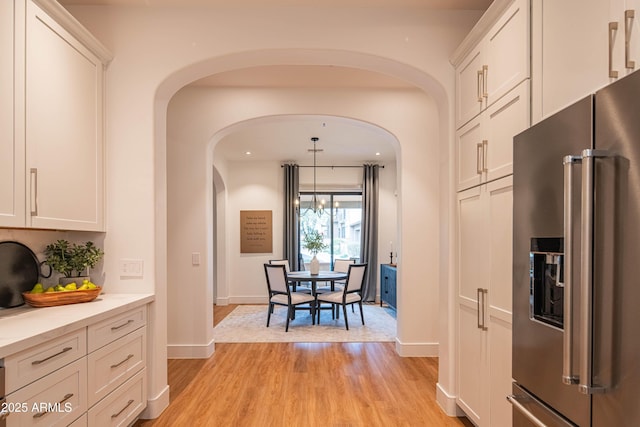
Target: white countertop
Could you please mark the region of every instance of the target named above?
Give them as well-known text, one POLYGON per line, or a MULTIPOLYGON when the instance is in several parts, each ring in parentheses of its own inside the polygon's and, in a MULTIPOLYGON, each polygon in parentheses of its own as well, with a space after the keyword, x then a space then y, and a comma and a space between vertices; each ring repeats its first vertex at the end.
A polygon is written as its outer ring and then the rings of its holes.
POLYGON ((0 309, 0 359, 46 341, 57 337, 150 302, 154 300, 154 294, 113 294, 105 293, 99 295, 97 299, 91 302, 43 308, 34 308, 27 305, 9 309, 0 309))

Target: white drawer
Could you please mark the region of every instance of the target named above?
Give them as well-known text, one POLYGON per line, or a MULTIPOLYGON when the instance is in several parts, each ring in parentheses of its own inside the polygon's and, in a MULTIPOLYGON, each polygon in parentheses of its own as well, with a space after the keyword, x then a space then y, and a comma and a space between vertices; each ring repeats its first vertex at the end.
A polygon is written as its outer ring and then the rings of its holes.
POLYGON ((147 399, 146 392, 145 369, 143 369, 92 408, 88 411, 88 425, 97 427, 112 426, 126 426, 132 423, 145 408, 147 399))
POLYGON ((88 359, 88 406, 91 407, 145 366, 146 360, 146 327, 143 327, 89 354, 88 359))
POLYGON ((6 377, 5 381, 6 393, 10 393, 44 376, 65 365, 86 355, 86 329, 83 328, 74 332, 4 358, 4 362, 6 377))
POLYGON ((83 414, 87 409, 86 384, 87 379, 86 372, 86 358, 82 358, 13 393, 7 395, 6 399, 8 407, 13 407, 14 411, 6 419, 7 427, 44 426, 50 427, 59 426, 67 426, 83 414))
POLYGON ((146 306, 142 306, 134 309, 122 314, 113 317, 88 327, 88 352, 92 352, 105 345, 133 331, 146 324, 146 306))

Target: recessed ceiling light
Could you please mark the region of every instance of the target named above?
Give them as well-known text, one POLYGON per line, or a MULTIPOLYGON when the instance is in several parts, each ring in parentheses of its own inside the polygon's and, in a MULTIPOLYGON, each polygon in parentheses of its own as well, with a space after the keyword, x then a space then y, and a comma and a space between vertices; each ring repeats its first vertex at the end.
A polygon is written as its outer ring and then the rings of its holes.
POLYGON ((249 151, 246 151, 245 154, 246 155, 250 155, 253 154, 249 151))
POLYGON ((375 154, 376 156, 380 156, 382 154, 380 152, 376 152, 375 154))

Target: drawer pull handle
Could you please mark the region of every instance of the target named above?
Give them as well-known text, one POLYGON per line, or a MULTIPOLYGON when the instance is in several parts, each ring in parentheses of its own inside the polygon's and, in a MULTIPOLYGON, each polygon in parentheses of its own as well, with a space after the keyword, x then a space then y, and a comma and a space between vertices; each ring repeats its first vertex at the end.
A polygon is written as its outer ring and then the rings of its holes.
POLYGON ((124 412, 134 401, 133 399, 130 399, 126 405, 120 411, 115 414, 112 414, 111 416, 112 420, 114 418, 116 418, 124 412))
POLYGON ((121 325, 117 326, 111 327, 111 331, 116 331, 134 322, 134 320, 133 319, 129 319, 127 322, 121 325))
MULTIPOLYGON (((58 405, 61 405, 75 395, 72 393, 67 393, 62 400, 58 402, 58 405)), ((39 412, 33 415, 34 420, 35 419, 40 418, 50 412, 51 411, 46 410, 46 411, 39 412)))
POLYGON ((48 357, 44 359, 38 360, 32 362, 32 365, 38 365, 51 359, 55 357, 65 353, 72 350, 74 348, 70 347, 65 347, 63 350, 48 357))
POLYGON ((116 368, 120 366, 135 356, 133 354, 129 354, 125 359, 113 365, 111 365, 111 369, 116 368))

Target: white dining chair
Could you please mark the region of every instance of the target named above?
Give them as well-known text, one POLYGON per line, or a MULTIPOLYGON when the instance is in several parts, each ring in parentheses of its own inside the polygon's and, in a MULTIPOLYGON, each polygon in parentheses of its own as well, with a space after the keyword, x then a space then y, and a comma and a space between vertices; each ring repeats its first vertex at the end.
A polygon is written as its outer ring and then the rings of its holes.
POLYGON ((361 293, 366 275, 367 264, 350 264, 348 268, 348 274, 344 288, 340 291, 330 292, 322 294, 316 294, 316 310, 318 314, 318 324, 320 321, 321 303, 328 303, 332 305, 332 309, 342 305, 346 330, 349 330, 346 305, 351 305, 358 304, 360 311, 363 326, 364 322, 361 293))
POLYGON ((308 304, 311 310, 312 324, 315 324, 315 299, 312 295, 302 292, 292 292, 287 282, 286 269, 285 265, 271 264, 264 264, 265 275, 269 294, 269 302, 267 322, 267 327, 269 327, 271 315, 276 305, 287 306, 287 316, 285 330, 288 333, 289 323, 294 317, 297 306, 304 304, 308 304))

